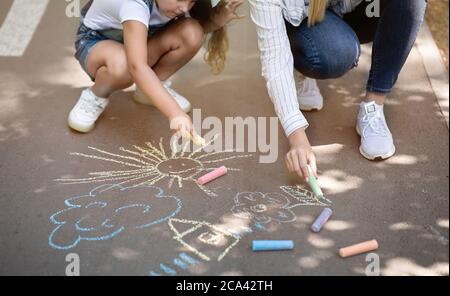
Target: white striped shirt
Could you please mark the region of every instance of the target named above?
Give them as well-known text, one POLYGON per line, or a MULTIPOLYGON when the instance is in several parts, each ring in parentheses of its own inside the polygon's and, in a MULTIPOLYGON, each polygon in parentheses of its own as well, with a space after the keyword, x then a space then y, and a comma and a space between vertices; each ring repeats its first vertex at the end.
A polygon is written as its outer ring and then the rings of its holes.
MULTIPOLYGON (((288 37, 285 24, 285 20, 295 26, 299 26, 308 14, 308 0, 249 0, 251 7, 251 17, 257 28, 259 49, 261 54, 262 74, 266 80, 269 94, 281 123, 287 136, 289 136, 295 131, 300 128, 307 128, 308 122, 300 110, 297 95, 296 87, 294 77, 294 62, 288 37)), ((330 3, 333 9, 339 14, 343 14, 350 11, 362 2, 362 0, 331 0, 330 3)))

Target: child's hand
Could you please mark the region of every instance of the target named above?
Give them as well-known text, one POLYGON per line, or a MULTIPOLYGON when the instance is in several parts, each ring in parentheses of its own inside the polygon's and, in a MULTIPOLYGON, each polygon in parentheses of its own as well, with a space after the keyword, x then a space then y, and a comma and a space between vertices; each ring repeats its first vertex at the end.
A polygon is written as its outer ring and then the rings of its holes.
POLYGON ((241 19, 245 17, 246 16, 241 16, 236 13, 236 10, 243 4, 243 0, 223 0, 221 4, 220 4, 216 7, 216 11, 214 17, 214 22, 217 26, 222 27, 226 26, 228 23, 235 19, 241 19))
POLYGON ((193 125, 191 119, 188 115, 184 114, 183 114, 170 119, 170 128, 180 134, 183 138, 188 139, 192 137, 196 137, 198 136, 193 127, 193 125))

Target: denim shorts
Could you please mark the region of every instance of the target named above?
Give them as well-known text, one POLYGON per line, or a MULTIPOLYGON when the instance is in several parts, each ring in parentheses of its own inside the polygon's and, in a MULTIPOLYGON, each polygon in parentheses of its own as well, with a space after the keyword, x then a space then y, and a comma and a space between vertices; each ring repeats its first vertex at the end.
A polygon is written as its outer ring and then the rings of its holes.
POLYGON ((94 81, 94 77, 89 74, 87 67, 87 59, 90 52, 95 45, 100 42, 106 40, 110 40, 97 31, 89 28, 83 24, 81 24, 77 32, 77 35, 75 43, 75 57, 79 62, 84 71, 88 74, 92 81, 94 81))
MULTIPOLYGON (((98 31, 91 29, 82 23, 81 23, 78 29, 75 44, 75 57, 79 62, 84 71, 88 74, 92 81, 95 81, 95 78, 90 75, 87 68, 87 59, 91 51, 95 46, 99 42, 107 40, 113 40, 124 44, 123 35, 123 30, 108 30, 98 31)), ((148 38, 149 38, 166 26, 150 26, 148 33, 148 38)))

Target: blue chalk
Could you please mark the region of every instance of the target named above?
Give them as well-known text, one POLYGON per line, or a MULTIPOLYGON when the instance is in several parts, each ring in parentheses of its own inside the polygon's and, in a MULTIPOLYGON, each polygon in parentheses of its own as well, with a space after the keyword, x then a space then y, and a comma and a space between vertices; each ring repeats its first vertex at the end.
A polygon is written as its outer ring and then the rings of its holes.
POLYGON ((294 242, 291 240, 282 241, 278 240, 256 240, 252 242, 252 250, 255 251, 266 251, 285 250, 292 250, 294 247, 294 242))
POLYGON ((316 232, 320 232, 320 231, 324 225, 332 215, 332 210, 329 208, 325 208, 317 218, 312 225, 311 228, 312 231, 318 233, 316 232))

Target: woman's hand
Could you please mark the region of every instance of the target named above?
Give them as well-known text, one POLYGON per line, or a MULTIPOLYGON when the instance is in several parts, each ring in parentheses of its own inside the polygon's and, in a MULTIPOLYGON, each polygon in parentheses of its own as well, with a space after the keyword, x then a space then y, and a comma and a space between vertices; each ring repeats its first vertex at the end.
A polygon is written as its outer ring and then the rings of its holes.
POLYGON ((236 13, 236 10, 243 4, 243 0, 222 0, 222 2, 215 8, 215 12, 213 17, 213 21, 217 26, 222 27, 226 26, 227 24, 233 20, 238 19, 244 18, 246 16, 241 16, 236 13))
POLYGON ((309 167, 316 178, 318 177, 317 172, 316 159, 304 129, 299 129, 289 136, 289 140, 291 148, 286 157, 286 163, 288 170, 292 173, 296 172, 298 176, 305 179, 309 183, 309 167))

